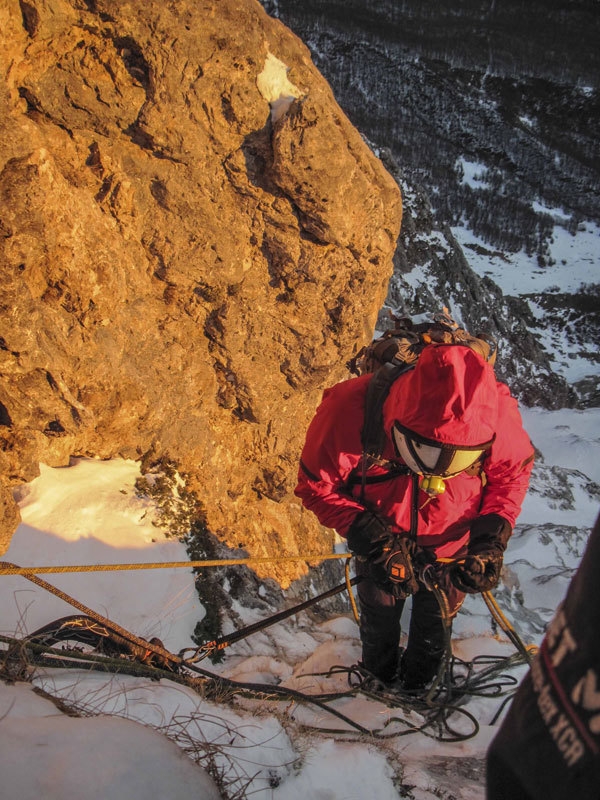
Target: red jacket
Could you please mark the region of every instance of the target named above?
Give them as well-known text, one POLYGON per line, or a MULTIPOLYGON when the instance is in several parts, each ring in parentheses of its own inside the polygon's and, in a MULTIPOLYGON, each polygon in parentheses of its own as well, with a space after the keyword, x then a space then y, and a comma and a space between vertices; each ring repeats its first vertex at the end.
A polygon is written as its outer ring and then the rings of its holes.
POLYGON ((468 541, 470 523, 481 514, 498 513, 513 526, 520 512, 533 464, 533 447, 523 428, 516 401, 504 384, 496 381, 492 367, 467 347, 441 345, 426 347, 415 368, 400 376, 392 386, 383 408, 386 446, 382 457, 388 464, 369 466, 363 499, 361 503, 361 430, 363 426, 366 390, 372 375, 366 375, 340 383, 325 391, 320 405, 309 427, 302 455, 296 494, 324 525, 345 536, 356 515, 367 507, 385 517, 397 532, 416 530, 418 545, 433 548, 438 557, 454 556, 468 541), (391 438, 391 428, 396 421, 425 437, 449 444, 472 446, 494 439, 479 475, 462 473, 446 480, 445 493, 431 497, 417 487, 417 479, 409 474, 389 475, 389 467, 401 465, 391 438))

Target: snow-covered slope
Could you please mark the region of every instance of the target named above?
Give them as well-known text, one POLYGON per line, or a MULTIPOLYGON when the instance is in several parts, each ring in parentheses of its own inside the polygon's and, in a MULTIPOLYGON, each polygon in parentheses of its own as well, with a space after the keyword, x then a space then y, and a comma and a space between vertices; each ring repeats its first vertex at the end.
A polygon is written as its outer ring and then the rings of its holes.
POLYGON ((497 335, 510 364, 502 366, 504 376, 527 405, 597 407, 600 403, 598 350, 600 346, 600 205, 598 72, 596 40, 600 18, 594 3, 588 0, 577 5, 505 2, 485 5, 469 0, 448 6, 429 2, 378 0, 324 0, 299 4, 290 0, 262 0, 267 11, 293 29, 308 44, 315 63, 330 82, 339 103, 376 150, 387 150, 386 164, 401 185, 405 208, 395 279, 390 286, 389 308, 412 314, 436 311, 443 301, 457 318, 497 335))
MULTIPOLYGON (((417 800, 483 800, 483 760, 503 698, 471 698, 463 708, 479 721, 479 732, 463 741, 442 743, 421 732, 381 739, 358 732, 321 709, 281 700, 203 699, 193 689, 171 681, 85 671, 45 669, 36 671, 31 684, 0 685, 0 767, 7 796, 69 800, 126 796, 134 800, 148 797, 148 786, 169 784, 168 796, 217 797, 204 772, 179 756, 182 751, 220 778, 222 796, 282 800, 313 796, 337 800, 359 795, 394 800, 398 795, 417 800), (63 707, 96 719, 66 719, 57 707, 33 694, 31 686, 63 701, 63 707), (147 731, 150 726, 166 739, 147 731)), ((520 522, 507 552, 504 582, 495 596, 525 642, 537 643, 579 560, 599 506, 597 447, 598 414, 593 411, 525 412, 525 421, 541 454, 520 522)), ((67 469, 42 468, 41 476, 21 491, 22 522, 5 560, 22 565, 137 563, 186 560, 185 547, 152 525, 153 502, 136 494, 138 467, 134 462, 77 460, 67 469)), ((360 656, 357 625, 349 612, 322 620, 303 613, 230 647, 222 664, 206 667, 225 677, 314 693, 346 690, 347 673, 315 677, 336 665, 351 667, 360 656)), ((190 569, 46 575, 48 581, 141 637, 159 636, 172 653, 191 646, 195 622, 203 616, 190 569)), ((21 635, 74 610, 21 577, 0 575, 0 634, 21 635)), ((455 623, 454 654, 463 659, 512 655, 515 647, 494 626, 481 598, 471 597, 455 623)), ((398 711, 360 695, 336 701, 334 708, 367 729, 393 734, 406 729, 406 724, 393 721, 398 711)), ((234 611, 246 625, 265 617, 265 612, 236 603, 234 611)), ((475 732, 471 720, 459 711, 451 721, 466 737, 475 732)), ((518 681, 526 668, 521 666, 506 672, 518 681)), ((409 722, 417 726, 424 720, 415 713, 409 722)))

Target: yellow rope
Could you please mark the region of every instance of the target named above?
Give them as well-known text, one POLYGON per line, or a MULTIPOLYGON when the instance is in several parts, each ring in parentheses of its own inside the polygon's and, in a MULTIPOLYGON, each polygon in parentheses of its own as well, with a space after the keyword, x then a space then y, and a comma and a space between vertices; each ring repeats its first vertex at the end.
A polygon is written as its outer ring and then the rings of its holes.
MULTIPOLYGON (((126 639, 131 641, 140 646, 146 651, 151 651, 170 662, 182 663, 182 658, 167 651, 159 640, 156 642, 150 642, 134 635, 116 623, 104 616, 99 614, 87 606, 43 579, 31 574, 25 574, 26 579, 43 589, 58 597, 84 614, 90 617, 100 624, 110 628, 118 634, 126 639)), ((0 562, 3 567, 7 562, 0 562)))
POLYGON ((56 566, 22 567, 6 562, 0 561, 0 575, 22 575, 74 573, 133 570, 192 568, 204 568, 239 565, 248 565, 275 562, 303 561, 308 562, 343 558, 348 560, 351 556, 350 552, 338 554, 317 554, 290 556, 252 557, 240 559, 228 559, 196 561, 116 564, 111 564, 56 566))
POLYGON ((527 662, 531 664, 532 659, 536 656, 539 649, 536 645, 523 643, 515 629, 508 620, 502 611, 492 593, 488 591, 481 594, 492 616, 509 637, 525 657, 527 662))
POLYGON ((350 571, 350 560, 348 559, 345 565, 345 575, 346 587, 353 615, 355 620, 358 625, 360 621, 360 616, 354 596, 352 589, 350 571))

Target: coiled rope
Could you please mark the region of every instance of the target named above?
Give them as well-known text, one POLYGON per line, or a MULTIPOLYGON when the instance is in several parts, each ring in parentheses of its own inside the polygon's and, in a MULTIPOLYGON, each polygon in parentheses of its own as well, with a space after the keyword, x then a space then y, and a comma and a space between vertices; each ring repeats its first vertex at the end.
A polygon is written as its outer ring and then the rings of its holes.
MULTIPOLYGON (((335 558, 351 558, 351 553, 322 555, 235 559, 192 562, 164 562, 157 564, 93 565, 86 567, 35 567, 23 568, 8 562, 0 562, 0 574, 20 574, 33 583, 58 597, 113 633, 130 643, 138 650, 132 652, 141 658, 143 667, 158 676, 178 674, 181 681, 198 690, 198 679, 185 674, 186 670, 201 676, 206 680, 200 684, 205 691, 207 681, 221 692, 225 689, 233 694, 240 693, 255 697, 290 700, 315 705, 344 722, 350 729, 375 738, 391 738, 419 731, 442 741, 461 741, 475 736, 480 727, 474 716, 452 701, 470 692, 489 696, 490 687, 482 682, 492 668, 476 674, 469 682, 465 679, 459 687, 452 678, 453 670, 451 664, 457 661, 451 655, 451 630, 447 599, 431 575, 422 576, 423 583, 435 594, 441 609, 446 632, 446 654, 437 676, 424 698, 405 694, 370 692, 363 679, 348 691, 318 695, 308 695, 285 687, 235 682, 195 666, 199 651, 227 645, 288 616, 320 599, 347 588, 356 619, 358 615, 351 588, 357 579, 351 579, 347 561, 345 584, 269 619, 265 623, 253 625, 231 636, 226 642, 211 642, 196 651, 196 659, 190 659, 168 652, 159 640, 148 641, 135 635, 39 577, 35 572, 84 572, 135 569, 179 567, 189 568, 258 563, 276 560, 314 561, 335 558), (424 717, 420 725, 400 717, 392 716, 382 729, 371 731, 327 704, 331 701, 360 692, 410 715, 416 710, 424 717), (455 712, 471 721, 472 729, 467 734, 454 730, 447 721, 455 712), (156 655, 165 669, 144 662, 151 654, 156 655), (400 730, 388 731, 393 722, 405 726, 400 730)), ((124 672, 124 660, 85 656, 79 657, 61 650, 57 651, 31 641, 0 637, 0 641, 11 643, 6 660, 26 647, 47 665, 48 659, 58 658, 57 666, 66 666, 68 661, 85 660, 95 668, 124 672)), ((497 621, 517 646, 519 659, 530 660, 531 648, 525 647, 492 598, 488 607, 497 621)), ((331 734, 347 734, 347 729, 318 728, 317 730, 331 734)), ((495 673, 501 661, 504 669, 510 659, 501 659, 492 667, 495 673)), ((501 689, 501 682, 493 684, 495 697, 501 689)), ((352 675, 356 668, 338 668, 352 675)))
MULTIPOLYGON (((235 695, 261 700, 294 702, 300 705, 312 706, 334 717, 344 724, 345 728, 310 726, 314 731, 330 735, 364 735, 372 739, 389 739, 419 732, 445 742, 460 741, 473 737, 480 727, 472 714, 461 708, 446 709, 446 718, 450 713, 457 712, 471 721, 472 729, 466 733, 457 732, 446 726, 445 732, 440 724, 440 708, 424 707, 417 698, 408 699, 397 696, 391 697, 368 692, 357 686, 346 691, 315 694, 309 694, 284 686, 235 681, 218 675, 184 660, 178 672, 172 672, 162 667, 113 657, 55 648, 35 641, 20 640, 0 635, 0 641, 10 645, 6 661, 17 654, 35 665, 68 669, 81 669, 85 667, 96 670, 156 679, 164 678, 190 687, 207 700, 222 700, 235 695), (400 709, 408 718, 393 716, 388 718, 382 728, 374 729, 368 728, 330 705, 334 701, 358 695, 359 692, 379 702, 384 702, 390 707, 400 709), (415 709, 420 715, 420 721, 415 721, 414 715, 415 709), (433 727, 436 732, 429 731, 433 727)), ((285 713, 294 718, 288 707, 285 713)))

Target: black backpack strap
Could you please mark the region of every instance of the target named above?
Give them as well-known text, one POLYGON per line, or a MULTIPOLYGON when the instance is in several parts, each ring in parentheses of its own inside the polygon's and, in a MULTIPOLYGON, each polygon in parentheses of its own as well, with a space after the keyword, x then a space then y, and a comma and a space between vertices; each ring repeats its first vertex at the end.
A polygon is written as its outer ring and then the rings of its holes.
POLYGON ((419 495, 419 476, 415 473, 411 473, 411 518, 410 537, 415 544, 418 530, 419 495))
MULTIPOLYGON (((386 471, 373 475, 366 475, 363 479, 363 463, 362 460, 358 467, 353 470, 343 486, 350 488, 357 485, 373 485, 389 481, 401 476, 409 475, 411 471, 406 465, 400 464, 378 464, 386 471)), ((367 463, 367 470, 369 465, 367 463)))
POLYGON ((361 433, 361 440, 363 451, 363 462, 367 462, 365 456, 379 458, 384 451, 386 439, 383 421, 383 407, 392 385, 398 377, 412 369, 414 365, 401 364, 390 362, 381 366, 373 375, 368 385, 366 395, 363 427, 361 433))
POLYGON ((365 490, 368 481, 367 476, 368 464, 370 459, 378 459, 382 454, 385 448, 386 438, 383 420, 383 407, 392 385, 398 377, 412 369, 414 365, 390 362, 382 365, 373 375, 368 385, 366 394, 363 427, 361 432, 362 454, 361 487, 361 502, 364 502, 365 490))

